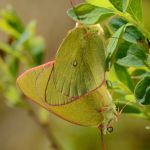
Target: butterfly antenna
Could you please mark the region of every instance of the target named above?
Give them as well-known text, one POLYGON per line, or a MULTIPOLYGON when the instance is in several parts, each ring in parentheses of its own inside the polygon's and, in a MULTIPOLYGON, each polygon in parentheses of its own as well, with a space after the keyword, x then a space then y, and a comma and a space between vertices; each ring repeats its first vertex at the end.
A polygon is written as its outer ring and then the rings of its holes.
POLYGON ((132 102, 127 102, 121 109, 119 112, 119 114, 121 114, 128 104, 132 102))
POLYGON ((75 7, 73 3, 73 0, 70 0, 70 3, 76 16, 79 21, 80 19, 76 11, 75 7))
POLYGON ((113 114, 116 116, 116 120, 117 122, 121 114, 125 108, 129 103, 130 103, 132 102, 127 102, 121 109, 120 111, 118 106, 117 110, 118 111, 113 114))

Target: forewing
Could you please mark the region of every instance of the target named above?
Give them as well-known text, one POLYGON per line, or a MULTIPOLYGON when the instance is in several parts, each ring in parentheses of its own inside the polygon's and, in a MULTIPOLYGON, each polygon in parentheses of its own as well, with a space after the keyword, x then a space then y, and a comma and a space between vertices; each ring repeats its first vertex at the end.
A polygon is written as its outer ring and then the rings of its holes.
MULTIPOLYGON (((105 57, 105 53, 103 45, 102 36, 100 33, 100 27, 98 26, 78 26, 70 32, 66 38, 61 45, 57 53, 56 58, 56 62, 54 66, 54 83, 56 87, 56 89, 64 95, 68 96, 69 98, 73 98, 84 95, 84 94, 97 88, 101 85, 104 79, 104 73, 105 57)), ((70 101, 70 99, 67 100, 70 101)))

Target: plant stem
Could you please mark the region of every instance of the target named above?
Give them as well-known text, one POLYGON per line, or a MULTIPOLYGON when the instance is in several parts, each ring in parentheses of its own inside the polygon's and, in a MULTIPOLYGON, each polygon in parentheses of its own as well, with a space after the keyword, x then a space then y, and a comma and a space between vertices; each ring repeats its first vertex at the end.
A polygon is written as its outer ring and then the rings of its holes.
POLYGON ((102 150, 106 150, 106 144, 104 139, 103 128, 99 127, 100 134, 101 138, 101 148, 102 150))

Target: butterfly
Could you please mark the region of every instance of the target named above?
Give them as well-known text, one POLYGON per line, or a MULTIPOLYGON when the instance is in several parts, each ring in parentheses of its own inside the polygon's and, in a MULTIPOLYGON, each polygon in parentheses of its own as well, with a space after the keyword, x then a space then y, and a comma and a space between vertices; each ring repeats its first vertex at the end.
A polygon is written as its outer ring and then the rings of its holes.
POLYGON ((112 120, 116 119, 116 108, 107 89, 105 78, 105 51, 103 43, 103 36, 99 25, 80 25, 78 24, 75 28, 71 30, 63 41, 58 50, 56 56, 55 60, 34 68, 28 70, 18 77, 17 83, 20 88, 27 97, 36 103, 63 119, 78 125, 87 126, 94 126, 99 127, 101 124, 106 129, 112 120))

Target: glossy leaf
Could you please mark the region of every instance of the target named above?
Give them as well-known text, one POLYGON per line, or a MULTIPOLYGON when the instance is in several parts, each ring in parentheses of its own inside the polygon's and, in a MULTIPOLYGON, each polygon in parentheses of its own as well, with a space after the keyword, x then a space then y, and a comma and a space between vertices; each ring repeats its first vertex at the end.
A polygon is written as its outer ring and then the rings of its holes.
POLYGON ((86 126, 97 126, 101 124, 104 120, 104 116, 105 118, 105 123, 108 118, 109 118, 114 115, 115 108, 113 104, 106 88, 105 84, 103 85, 98 89, 89 93, 82 97, 80 97, 75 101, 71 102, 67 104, 62 104, 64 100, 68 98, 57 91, 55 87, 52 79, 53 69, 54 62, 50 62, 48 63, 31 69, 22 74, 17 80, 17 83, 25 95, 31 99, 36 103, 55 114, 61 118, 73 123, 86 126), (109 111, 105 112, 106 111, 101 111, 104 106, 109 106, 109 111), (49 80, 49 88, 47 85, 49 80))
POLYGON ((114 33, 107 46, 107 56, 106 61, 107 69, 109 69, 111 65, 112 62, 111 62, 113 58, 112 58, 115 54, 117 50, 117 45, 118 47, 119 40, 121 40, 122 33, 124 32, 126 26, 125 25, 121 27, 114 33))
POLYGON ((116 17, 112 17, 109 21, 108 24, 111 29, 113 32, 117 31, 120 27, 128 23, 126 20, 121 17, 115 16, 116 17))
MULTIPOLYGON (((108 73, 107 74, 108 79, 111 81, 112 85, 111 92, 112 92, 113 100, 120 99, 126 99, 123 97, 127 94, 131 94, 132 92, 132 91, 127 84, 128 83, 130 82, 130 80, 128 81, 128 76, 126 77, 124 77, 125 75, 123 77, 119 76, 119 72, 117 69, 117 73, 115 67, 114 68, 114 64, 110 69, 108 73), (124 80, 126 81, 123 81, 124 80)), ((124 72, 124 70, 125 70, 125 73, 128 74, 127 70, 126 70, 124 69, 122 72, 120 71, 122 75, 124 72)))
POLYGON ((110 16, 114 14, 114 11, 111 9, 100 7, 95 6, 90 4, 84 3, 76 7, 69 10, 68 13, 69 16, 76 21, 80 21, 78 22, 89 25, 91 24, 95 24, 100 22, 100 20, 104 20, 103 19, 110 16))
POLYGON ((140 79, 146 77, 146 76, 150 76, 150 72, 149 72, 144 69, 136 69, 132 72, 131 76, 136 79, 140 79))
POLYGON ((114 64, 114 66, 115 72, 119 80, 131 90, 129 91, 132 91, 133 93, 134 87, 134 86, 129 74, 126 68, 123 67, 117 64, 114 64))
POLYGON ((125 26, 123 26, 119 28, 113 35, 107 47, 107 52, 109 57, 110 56, 111 57, 116 49, 116 48, 118 44, 118 42, 125 28, 125 26))
POLYGON ((118 50, 116 54, 116 60, 120 59, 126 56, 127 54, 127 52, 129 48, 132 44, 130 42, 124 41, 120 43, 119 42, 118 49, 118 50))
POLYGON ((147 59, 146 52, 145 54, 146 50, 142 45, 140 45, 134 44, 130 46, 128 51, 127 52, 127 56, 122 58, 123 59, 118 59, 117 63, 124 66, 128 67, 132 66, 136 67, 145 66, 145 62, 147 59))
POLYGON ((130 13, 132 17, 136 20, 141 22, 143 19, 142 4, 142 0, 135 0, 137 1, 133 0, 130 0, 128 7, 127 12, 130 13))
POLYGON ((144 105, 150 105, 150 76, 148 76, 146 77, 140 81, 137 85, 135 89, 135 96, 138 102, 144 105))
MULTIPOLYGON (((145 41, 145 37, 144 36, 137 28, 137 27, 131 25, 126 27, 123 37, 124 39, 125 40, 131 43, 136 43, 140 41, 145 41)), ((112 30, 113 32, 117 31, 120 27, 128 23, 126 20, 120 17, 113 17, 109 22, 109 26, 112 30)))
POLYGON ((124 39, 129 42, 133 43, 144 42, 145 40, 145 38, 143 34, 134 26, 128 26, 126 29, 126 30, 124 34, 124 39))
POLYGON ((101 7, 109 8, 113 8, 113 6, 110 2, 109 0, 86 0, 87 2, 93 5, 101 7))
POLYGON ((122 12, 125 12, 128 6, 129 0, 109 0, 113 5, 116 9, 122 12))
MULTIPOLYGON (((70 99, 75 98, 84 94, 97 88, 101 85, 104 80, 105 68, 105 52, 102 38, 103 38, 99 25, 91 26, 83 26, 81 25, 70 31, 68 35, 63 42, 60 47, 56 55, 56 63, 54 66, 54 81, 56 88, 60 92, 65 95, 69 96, 70 99)), ((68 102, 70 101, 69 99, 68 102)))

